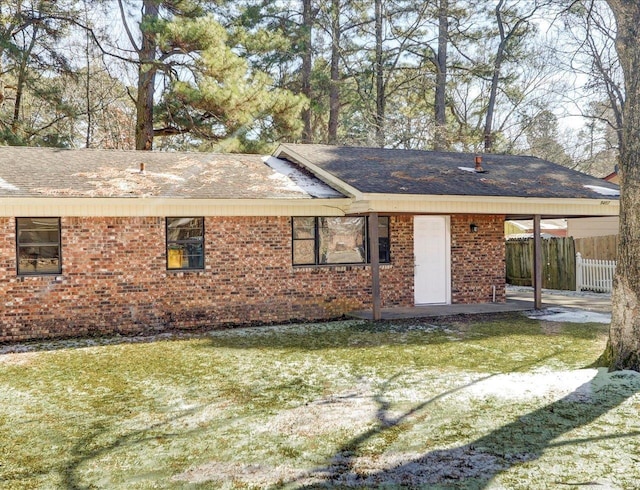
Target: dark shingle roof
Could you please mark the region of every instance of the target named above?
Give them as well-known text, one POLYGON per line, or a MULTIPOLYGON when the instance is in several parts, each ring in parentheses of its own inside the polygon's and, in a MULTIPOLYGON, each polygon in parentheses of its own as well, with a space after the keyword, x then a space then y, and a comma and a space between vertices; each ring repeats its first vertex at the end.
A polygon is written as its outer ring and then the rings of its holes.
MULTIPOLYGON (((162 197, 196 199, 254 199, 277 198, 314 198, 314 189, 329 188, 317 179, 312 179, 312 185, 297 189, 294 181, 265 164, 263 157, 256 155, 227 155, 204 153, 124 151, 120 150, 74 150, 21 147, 0 147, 0 197, 162 197), (144 164, 145 172, 140 172, 140 164, 144 164)), ((334 192, 330 197, 342 197, 334 192)))
POLYGON ((608 194, 607 189, 614 192, 619 189, 616 185, 535 157, 489 154, 483 154, 482 166, 486 173, 473 172, 475 154, 394 149, 362 148, 319 145, 281 145, 279 155, 294 160, 296 155, 326 171, 363 193, 480 196, 563 198, 617 199, 617 196, 608 194), (592 186, 605 189, 598 192, 586 186, 592 186))

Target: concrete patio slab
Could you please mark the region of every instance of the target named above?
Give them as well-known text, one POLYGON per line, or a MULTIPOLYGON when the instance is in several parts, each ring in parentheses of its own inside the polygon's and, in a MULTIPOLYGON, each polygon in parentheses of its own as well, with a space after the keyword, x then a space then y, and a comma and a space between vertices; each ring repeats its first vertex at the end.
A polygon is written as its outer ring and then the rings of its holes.
MULTIPOLYGON (((469 315, 529 311, 534 309, 533 289, 522 288, 512 289, 508 288, 507 293, 507 301, 502 303, 463 304, 445 305, 432 305, 408 307, 383 308, 381 312, 383 320, 388 320, 412 318, 423 318, 459 315, 469 315)), ((573 309, 581 309, 589 311, 611 312, 611 296, 604 294, 567 292, 547 290, 543 290, 542 298, 543 302, 543 308, 558 307, 573 309)), ((372 310, 359 310, 351 312, 349 316, 360 319, 373 319, 372 310)))

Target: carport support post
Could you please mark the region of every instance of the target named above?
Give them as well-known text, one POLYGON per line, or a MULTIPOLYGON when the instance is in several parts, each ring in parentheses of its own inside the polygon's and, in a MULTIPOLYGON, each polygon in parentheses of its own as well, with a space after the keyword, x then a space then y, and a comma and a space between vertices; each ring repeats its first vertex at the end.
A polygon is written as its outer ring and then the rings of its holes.
POLYGON ((370 265, 371 269, 372 291, 373 316, 373 320, 381 320, 381 301, 379 269, 379 232, 378 213, 374 212, 369 213, 368 226, 370 265))
POLYGON ((533 276, 534 294, 534 307, 538 310, 542 308, 542 252, 540 215, 534 215, 533 222, 534 253, 533 262, 534 278, 533 276))

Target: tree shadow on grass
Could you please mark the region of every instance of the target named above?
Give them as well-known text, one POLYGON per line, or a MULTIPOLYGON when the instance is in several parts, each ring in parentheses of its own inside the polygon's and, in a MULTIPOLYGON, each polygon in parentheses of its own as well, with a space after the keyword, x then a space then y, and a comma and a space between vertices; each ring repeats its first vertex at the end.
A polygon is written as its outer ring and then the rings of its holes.
MULTIPOLYGON (((359 449, 370 439, 398 427, 435 400, 424 402, 397 417, 389 416, 389 403, 380 396, 375 397, 379 408, 377 415, 378 422, 375 427, 347 442, 339 448, 325 467, 315 469, 312 473, 287 484, 300 488, 354 487, 367 488, 389 485, 399 485, 411 488, 461 488, 479 490, 486 488, 496 476, 519 464, 537 460, 547 450, 555 447, 576 445, 601 440, 640 436, 639 430, 566 441, 555 441, 560 437, 576 429, 589 424, 627 400, 640 390, 640 375, 630 372, 608 373, 601 368, 594 378, 566 396, 519 418, 513 422, 498 428, 472 442, 452 448, 432 451, 411 460, 389 465, 385 468, 371 470, 358 456, 359 449)), ((465 388, 461 387, 438 396, 438 399, 465 388)), ((566 485, 593 485, 593 482, 566 483, 566 485)))
MULTIPOLYGON (((100 458, 113 454, 123 447, 130 451, 137 446, 142 453, 149 444, 155 444, 159 441, 170 441, 177 438, 186 438, 200 433, 202 428, 184 429, 175 432, 175 424, 195 416, 206 408, 206 404, 196 407, 182 410, 162 421, 138 429, 126 431, 116 435, 114 426, 118 421, 114 419, 98 420, 88 427, 84 435, 77 440, 67 455, 65 462, 59 469, 62 488, 69 490, 86 490, 97 487, 93 484, 84 483, 81 468, 94 462, 100 458)), ((139 482, 149 481, 150 486, 154 486, 154 482, 166 480, 168 477, 167 468, 160 467, 152 472, 135 472, 135 479, 139 482)), ((144 461, 144 454, 139 457, 144 461)))

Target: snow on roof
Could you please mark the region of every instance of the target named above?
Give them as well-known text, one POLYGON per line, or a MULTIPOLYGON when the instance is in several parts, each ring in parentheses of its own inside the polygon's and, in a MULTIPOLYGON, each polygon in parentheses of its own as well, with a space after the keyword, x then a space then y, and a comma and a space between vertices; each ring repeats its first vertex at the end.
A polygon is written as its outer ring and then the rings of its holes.
POLYGON ((307 194, 317 198, 330 198, 343 197, 343 195, 328 185, 321 181, 316 177, 304 172, 297 166, 287 161, 270 156, 264 156, 263 161, 276 172, 270 177, 281 184, 284 189, 291 191, 307 194))
POLYGON ((606 196, 619 196, 621 192, 617 189, 613 189, 605 187, 598 186, 592 185, 584 185, 584 187, 589 189, 599 194, 606 196))
POLYGON ((3 189, 9 191, 17 191, 18 187, 8 182, 2 178, 0 178, 0 189, 3 189))

